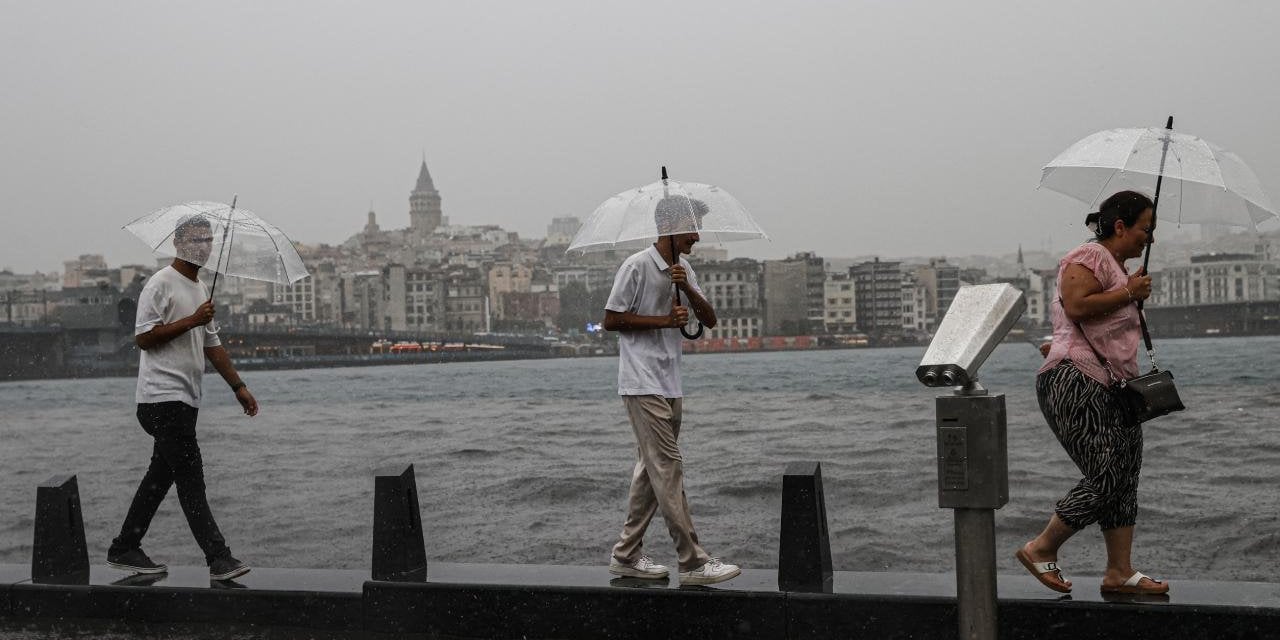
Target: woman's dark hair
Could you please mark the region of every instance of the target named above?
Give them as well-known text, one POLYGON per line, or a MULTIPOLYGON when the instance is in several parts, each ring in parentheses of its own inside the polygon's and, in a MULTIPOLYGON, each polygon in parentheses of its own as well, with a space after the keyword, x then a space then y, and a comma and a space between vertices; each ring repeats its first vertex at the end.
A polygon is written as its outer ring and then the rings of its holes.
POLYGON ((1099 240, 1103 240, 1114 235, 1115 225, 1116 220, 1122 221, 1127 226, 1133 226, 1144 211, 1154 207, 1153 201, 1144 194, 1134 191, 1120 191, 1107 198, 1101 205, 1098 212, 1086 217, 1086 224, 1096 219, 1097 227, 1095 233, 1099 240))

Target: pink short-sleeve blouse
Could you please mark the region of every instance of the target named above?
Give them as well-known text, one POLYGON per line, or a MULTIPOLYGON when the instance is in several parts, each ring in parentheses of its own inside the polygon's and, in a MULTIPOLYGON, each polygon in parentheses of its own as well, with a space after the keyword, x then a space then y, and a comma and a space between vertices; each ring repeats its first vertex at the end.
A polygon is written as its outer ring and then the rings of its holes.
POLYGON ((1090 241, 1074 249, 1065 255, 1059 263, 1057 287, 1051 306, 1051 318, 1053 329, 1052 346, 1038 374, 1051 369, 1065 359, 1070 359, 1082 373, 1105 385, 1110 385, 1110 378, 1080 331, 1082 326, 1094 348, 1109 360, 1116 375, 1122 378, 1130 378, 1138 375, 1137 352, 1141 332, 1136 304, 1128 304, 1105 315, 1081 322, 1079 326, 1067 317, 1061 303, 1061 288, 1065 269, 1072 264, 1080 264, 1089 269, 1107 292, 1122 289, 1128 282, 1128 272, 1103 245, 1090 241))

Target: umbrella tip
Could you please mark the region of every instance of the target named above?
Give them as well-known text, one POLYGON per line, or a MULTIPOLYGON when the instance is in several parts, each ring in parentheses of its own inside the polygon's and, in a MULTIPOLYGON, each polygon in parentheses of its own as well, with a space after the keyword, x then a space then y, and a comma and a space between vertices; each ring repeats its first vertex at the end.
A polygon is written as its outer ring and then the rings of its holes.
POLYGON ((1173 126, 1173 116, 1171 115, 1167 118, 1166 129, 1170 129, 1171 130, 1173 126))
POLYGON ((661 179, 663 180, 667 180, 668 178, 667 168, 665 166, 661 166, 661 179))

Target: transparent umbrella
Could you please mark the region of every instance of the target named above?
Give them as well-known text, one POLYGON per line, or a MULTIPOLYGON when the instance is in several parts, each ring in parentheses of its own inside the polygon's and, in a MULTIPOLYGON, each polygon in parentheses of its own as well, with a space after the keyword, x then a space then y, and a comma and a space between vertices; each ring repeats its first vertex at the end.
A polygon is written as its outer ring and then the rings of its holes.
MULTIPOLYGON (((567 249, 567 253, 583 253, 616 249, 639 249, 654 243, 661 237, 671 238, 678 234, 697 232, 703 242, 720 242, 769 238, 752 218, 743 205, 725 190, 708 184, 670 180, 665 167, 661 167, 661 181, 617 194, 598 206, 582 225, 567 249)), ((701 324, 693 335, 682 329, 684 336, 692 339, 702 335, 701 324)))
POLYGON ((1165 128, 1133 128, 1104 130, 1079 140, 1044 166, 1040 186, 1070 196, 1094 208, 1109 195, 1125 189, 1149 192, 1155 186, 1159 212, 1174 218, 1179 222, 1247 227, 1255 231, 1257 224, 1278 216, 1255 174, 1239 156, 1199 137, 1173 131, 1171 116, 1165 128))
POLYGON ((144 242, 157 254, 170 257, 178 257, 215 272, 211 296, 219 274, 285 284, 290 284, 306 277, 308 273, 299 254, 284 233, 249 210, 237 208, 234 199, 231 205, 216 202, 196 201, 161 208, 126 224, 124 228, 144 242), (207 256, 180 250, 174 239, 175 231, 180 224, 193 218, 207 220, 211 228, 212 244, 207 256))

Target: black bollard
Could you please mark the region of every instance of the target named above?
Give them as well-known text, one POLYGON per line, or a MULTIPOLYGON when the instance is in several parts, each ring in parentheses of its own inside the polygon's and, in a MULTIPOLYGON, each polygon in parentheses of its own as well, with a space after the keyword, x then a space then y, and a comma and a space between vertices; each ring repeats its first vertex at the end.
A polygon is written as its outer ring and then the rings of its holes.
POLYGON ((375 501, 372 566, 372 579, 382 581, 425 581, 427 574, 424 540, 413 465, 389 465, 375 471, 375 501))
POLYGON ((53 584, 88 584, 90 570, 76 475, 54 476, 38 486, 32 557, 32 583, 53 584))
POLYGON ((788 465, 784 473, 778 571, 778 584, 780 590, 830 593, 832 589, 832 567, 823 489, 819 462, 795 462, 788 465))

